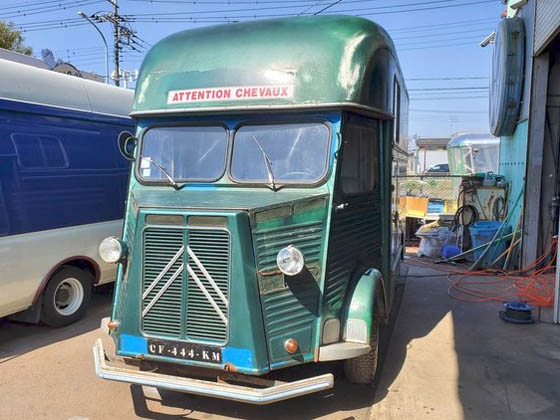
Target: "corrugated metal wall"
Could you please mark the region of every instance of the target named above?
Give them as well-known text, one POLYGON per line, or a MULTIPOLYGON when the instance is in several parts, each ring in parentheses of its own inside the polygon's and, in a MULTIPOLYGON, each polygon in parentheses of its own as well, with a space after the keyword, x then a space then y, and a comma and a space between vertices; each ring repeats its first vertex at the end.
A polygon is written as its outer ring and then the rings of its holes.
POLYGON ((535 55, 539 55, 552 39, 560 30, 560 0, 538 0, 536 3, 535 30, 534 35, 534 45, 533 50, 535 55))

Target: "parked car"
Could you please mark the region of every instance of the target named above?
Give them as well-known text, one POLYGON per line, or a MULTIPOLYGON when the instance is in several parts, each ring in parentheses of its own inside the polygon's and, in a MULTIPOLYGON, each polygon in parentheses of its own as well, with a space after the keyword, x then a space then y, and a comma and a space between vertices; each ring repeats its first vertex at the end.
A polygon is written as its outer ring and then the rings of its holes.
POLYGON ((439 164, 435 164, 430 166, 426 171, 428 173, 449 173, 449 165, 446 163, 443 163, 439 164))
POLYGON ((116 343, 116 354, 107 359, 101 338, 94 344, 95 370, 102 378, 258 404, 265 404, 331 388, 334 380, 330 373, 287 382, 274 382, 267 374, 301 364, 343 360, 349 381, 369 385, 375 378, 378 364, 379 324, 388 320, 402 247, 392 245, 392 228, 400 219, 391 215, 392 164, 399 152, 395 146, 406 139, 408 96, 393 44, 385 30, 367 19, 343 16, 317 16, 248 22, 180 32, 157 43, 146 56, 137 85, 133 115, 138 120, 137 139, 129 139, 134 158, 123 236, 106 238, 99 246, 102 258, 119 266, 112 316, 101 324, 116 343), (116 355, 135 367, 110 362, 116 355))
POLYGON ((6 60, 0 60, 0 196, 0 317, 13 316, 17 319, 33 322, 41 321, 52 326, 62 326, 74 322, 84 314, 90 298, 92 286, 113 281, 116 275, 116 267, 101 260, 98 254, 98 242, 108 235, 118 235, 121 230, 129 162, 120 152, 117 142, 118 133, 134 130, 134 122, 129 116, 134 92, 6 60))

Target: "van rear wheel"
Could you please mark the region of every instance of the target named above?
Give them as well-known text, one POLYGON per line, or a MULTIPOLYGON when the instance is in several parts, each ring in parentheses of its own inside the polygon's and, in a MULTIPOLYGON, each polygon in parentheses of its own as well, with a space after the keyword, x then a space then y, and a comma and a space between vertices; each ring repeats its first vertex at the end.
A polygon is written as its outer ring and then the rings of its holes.
POLYGON ((345 375, 349 382, 356 384, 370 384, 374 382, 376 376, 378 361, 378 351, 379 347, 378 343, 379 331, 379 327, 377 317, 372 320, 370 344, 371 346, 369 353, 363 355, 355 358, 345 360, 344 365, 344 369, 345 375))
POLYGON ((41 321, 45 324, 54 327, 61 327, 73 323, 82 318, 85 312, 91 298, 93 279, 92 273, 75 267, 67 266, 62 268, 52 276, 45 290, 43 298, 43 305, 41 313, 41 321))

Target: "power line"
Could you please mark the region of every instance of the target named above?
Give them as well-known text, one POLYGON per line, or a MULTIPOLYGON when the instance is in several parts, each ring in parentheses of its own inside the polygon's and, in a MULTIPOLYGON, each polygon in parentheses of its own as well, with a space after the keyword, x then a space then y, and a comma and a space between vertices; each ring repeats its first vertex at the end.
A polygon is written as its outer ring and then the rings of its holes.
POLYGON ((458 26, 471 25, 474 23, 478 22, 482 24, 490 21, 497 22, 501 19, 495 18, 488 18, 484 19, 467 20, 461 21, 447 22, 443 24, 435 25, 416 25, 399 28, 388 28, 387 30, 391 32, 411 31, 411 30, 434 29, 440 27, 458 26))
POLYGON ((16 9, 25 8, 30 6, 41 5, 56 3, 60 4, 61 3, 69 0, 49 0, 45 1, 39 1, 31 3, 26 2, 18 4, 12 5, 4 5, 1 10, 5 10, 16 9))
POLYGON ((320 10, 317 12, 313 13, 313 15, 317 15, 334 6, 342 1, 343 0, 336 0, 336 1, 320 10))
POLYGON ((41 14, 55 12, 53 11, 65 10, 71 8, 76 8, 90 5, 103 2, 103 0, 77 0, 70 3, 65 3, 59 4, 59 7, 47 6, 43 6, 22 11, 18 12, 11 12, 12 14, 8 15, 0 16, 0 19, 8 19, 16 17, 24 17, 28 16, 41 14))
POLYGON ((102 47, 96 46, 92 46, 90 47, 69 48, 56 49, 52 50, 54 54, 55 53, 78 52, 85 51, 99 50, 101 51, 105 49, 102 47))
POLYGON ((115 86, 120 86, 120 64, 121 60, 120 55, 124 46, 138 53, 143 53, 147 47, 142 44, 146 42, 140 39, 132 28, 128 26, 129 20, 126 16, 119 14, 119 9, 118 0, 105 0, 113 6, 112 12, 98 12, 90 16, 92 20, 98 23, 108 23, 112 25, 113 29, 113 54, 115 81, 115 86))
POLYGON ((420 47, 404 48, 399 48, 397 49, 399 54, 406 51, 421 50, 431 49, 438 48, 442 48, 458 46, 466 46, 464 45, 474 46, 478 48, 480 48, 479 44, 475 42, 471 41, 470 42, 454 43, 449 44, 433 45, 424 46, 420 47))
POLYGON ((414 39, 423 38, 438 37, 444 35, 452 35, 465 33, 469 33, 485 31, 490 31, 493 29, 491 28, 481 28, 483 29, 478 29, 473 31, 472 29, 463 31, 458 31, 442 33, 432 34, 425 34, 413 36, 401 37, 393 38, 394 41, 402 40, 407 39, 414 39))
POLYGON ((424 41, 412 42, 402 43, 396 42, 394 43, 398 46, 396 47, 403 46, 410 46, 419 45, 432 44, 435 42, 442 42, 461 41, 472 40, 473 43, 482 38, 482 36, 470 36, 468 37, 461 37, 445 39, 435 40, 428 40, 424 41))
MULTIPOLYGON (((207 1, 185 0, 128 0, 134 2, 157 3, 178 4, 182 4, 194 6, 200 5, 215 4, 260 4, 283 3, 315 3, 312 7, 316 6, 324 0, 318 2, 315 0, 287 0, 283 1, 273 0, 230 0, 232 1, 224 0, 211 0, 207 1)), ((373 0, 351 0, 349 1, 345 1, 345 3, 354 3, 369 2, 373 0)))
POLYGON ((45 27, 26 29, 20 29, 20 31, 25 33, 29 32, 33 32, 46 30, 59 29, 65 29, 74 27, 83 26, 87 25, 87 23, 76 23, 74 24, 63 24, 49 27, 45 27))
MULTIPOLYGON (((137 22, 150 23, 173 23, 188 22, 193 24, 200 23, 224 23, 238 21, 238 19, 247 18, 272 17, 293 16, 293 14, 254 15, 230 17, 226 16, 202 16, 195 19, 191 17, 181 17, 176 15, 220 13, 224 11, 197 11, 195 12, 177 12, 165 14, 139 14, 125 15, 124 18, 128 18, 137 22), (173 18, 156 18, 156 16, 167 16, 173 14, 173 18)), ((76 19, 68 19, 64 20, 55 20, 38 22, 34 22, 17 26, 26 32, 42 30, 47 30, 57 28, 64 28, 85 25, 86 23, 77 24, 76 19)), ((377 8, 355 9, 352 10, 370 10, 382 8, 392 8, 407 7, 422 4, 429 4, 453 1, 455 0, 438 0, 435 1, 376 7, 377 8)), ((442 7, 457 7, 488 2, 493 0, 485 0, 476 2, 448 5, 442 7)), ((258 9, 228 9, 226 12, 249 10, 253 11, 258 9)), ((346 3, 369 1, 367 0, 347 0, 346 3)), ((483 21, 482 20, 469 21, 460 21, 456 24, 483 21)), ((415 29, 413 28, 397 28, 393 31, 415 29)), ((397 10, 398 13, 405 13, 413 10, 397 10)), ((307 0, 287 0, 287 2, 293 1, 299 3, 307 0)), ((340 10, 335 13, 346 12, 350 10, 340 10)), ((283 8, 295 6, 276 6, 283 8)), ((449 26, 447 25, 435 25, 437 30, 437 26, 449 26)), ((434 29, 434 24, 429 27, 434 29)), ((89 0, 78 0, 81 1, 91 1, 89 0)), ((270 8, 263 8, 267 10, 270 8)))
MULTIPOLYGON (((276 10, 281 9, 293 8, 295 6, 292 5, 288 6, 278 6, 258 8, 229 9, 223 10, 180 12, 178 11, 166 13, 145 13, 124 15, 130 18, 147 17, 155 18, 159 17, 185 15, 227 13, 232 13, 250 11, 276 10)), ((398 5, 370 7, 364 8, 338 10, 330 13, 345 13, 397 8, 440 3, 448 3, 455 0, 433 0, 417 3, 411 3, 398 5)), ((467 3, 426 7, 428 8, 400 10, 391 10, 384 12, 375 12, 362 14, 359 16, 393 13, 401 13, 414 11, 429 10, 444 8, 458 7, 477 4, 488 3, 494 3, 496 0, 479 0, 467 3)), ((273 14, 271 15, 261 15, 233 16, 229 18, 246 18, 269 17, 281 17, 294 16, 294 14, 273 14)))
POLYGON ((30 22, 23 24, 14 23, 14 27, 23 27, 23 25, 28 26, 37 26, 55 24, 60 23, 64 23, 81 22, 83 18, 69 18, 67 19, 56 19, 46 20, 40 21, 30 22))
MULTIPOLYGON (((472 5, 487 3, 495 3, 495 0, 483 0, 477 1, 467 3, 452 5, 436 6, 424 8, 409 9, 402 11, 391 11, 383 12, 369 13, 361 14, 358 16, 366 16, 386 14, 391 14, 403 12, 424 11, 442 9, 458 7, 472 5)), ((344 11, 339 11, 342 12, 344 11)))

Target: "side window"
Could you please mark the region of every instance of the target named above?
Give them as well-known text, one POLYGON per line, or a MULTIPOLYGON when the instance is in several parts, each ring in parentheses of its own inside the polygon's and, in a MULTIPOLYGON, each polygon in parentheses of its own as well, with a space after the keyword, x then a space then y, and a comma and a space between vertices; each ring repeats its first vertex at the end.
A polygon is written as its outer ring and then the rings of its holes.
POLYGON ((343 149, 341 175, 341 183, 342 189, 345 194, 353 194, 370 192, 374 190, 378 182, 378 127, 377 122, 369 122, 365 124, 361 124, 356 122, 349 122, 345 131, 343 149))
POLYGON ((399 145, 400 141, 400 101, 401 97, 400 86, 395 76, 394 82, 393 93, 393 114, 394 118, 393 127, 393 144, 399 145))
POLYGON ((48 135, 31 134, 23 133, 13 133, 11 137, 16 153, 19 166, 26 169, 41 169, 64 168, 68 167, 68 161, 66 153, 60 140, 56 137, 48 135))

